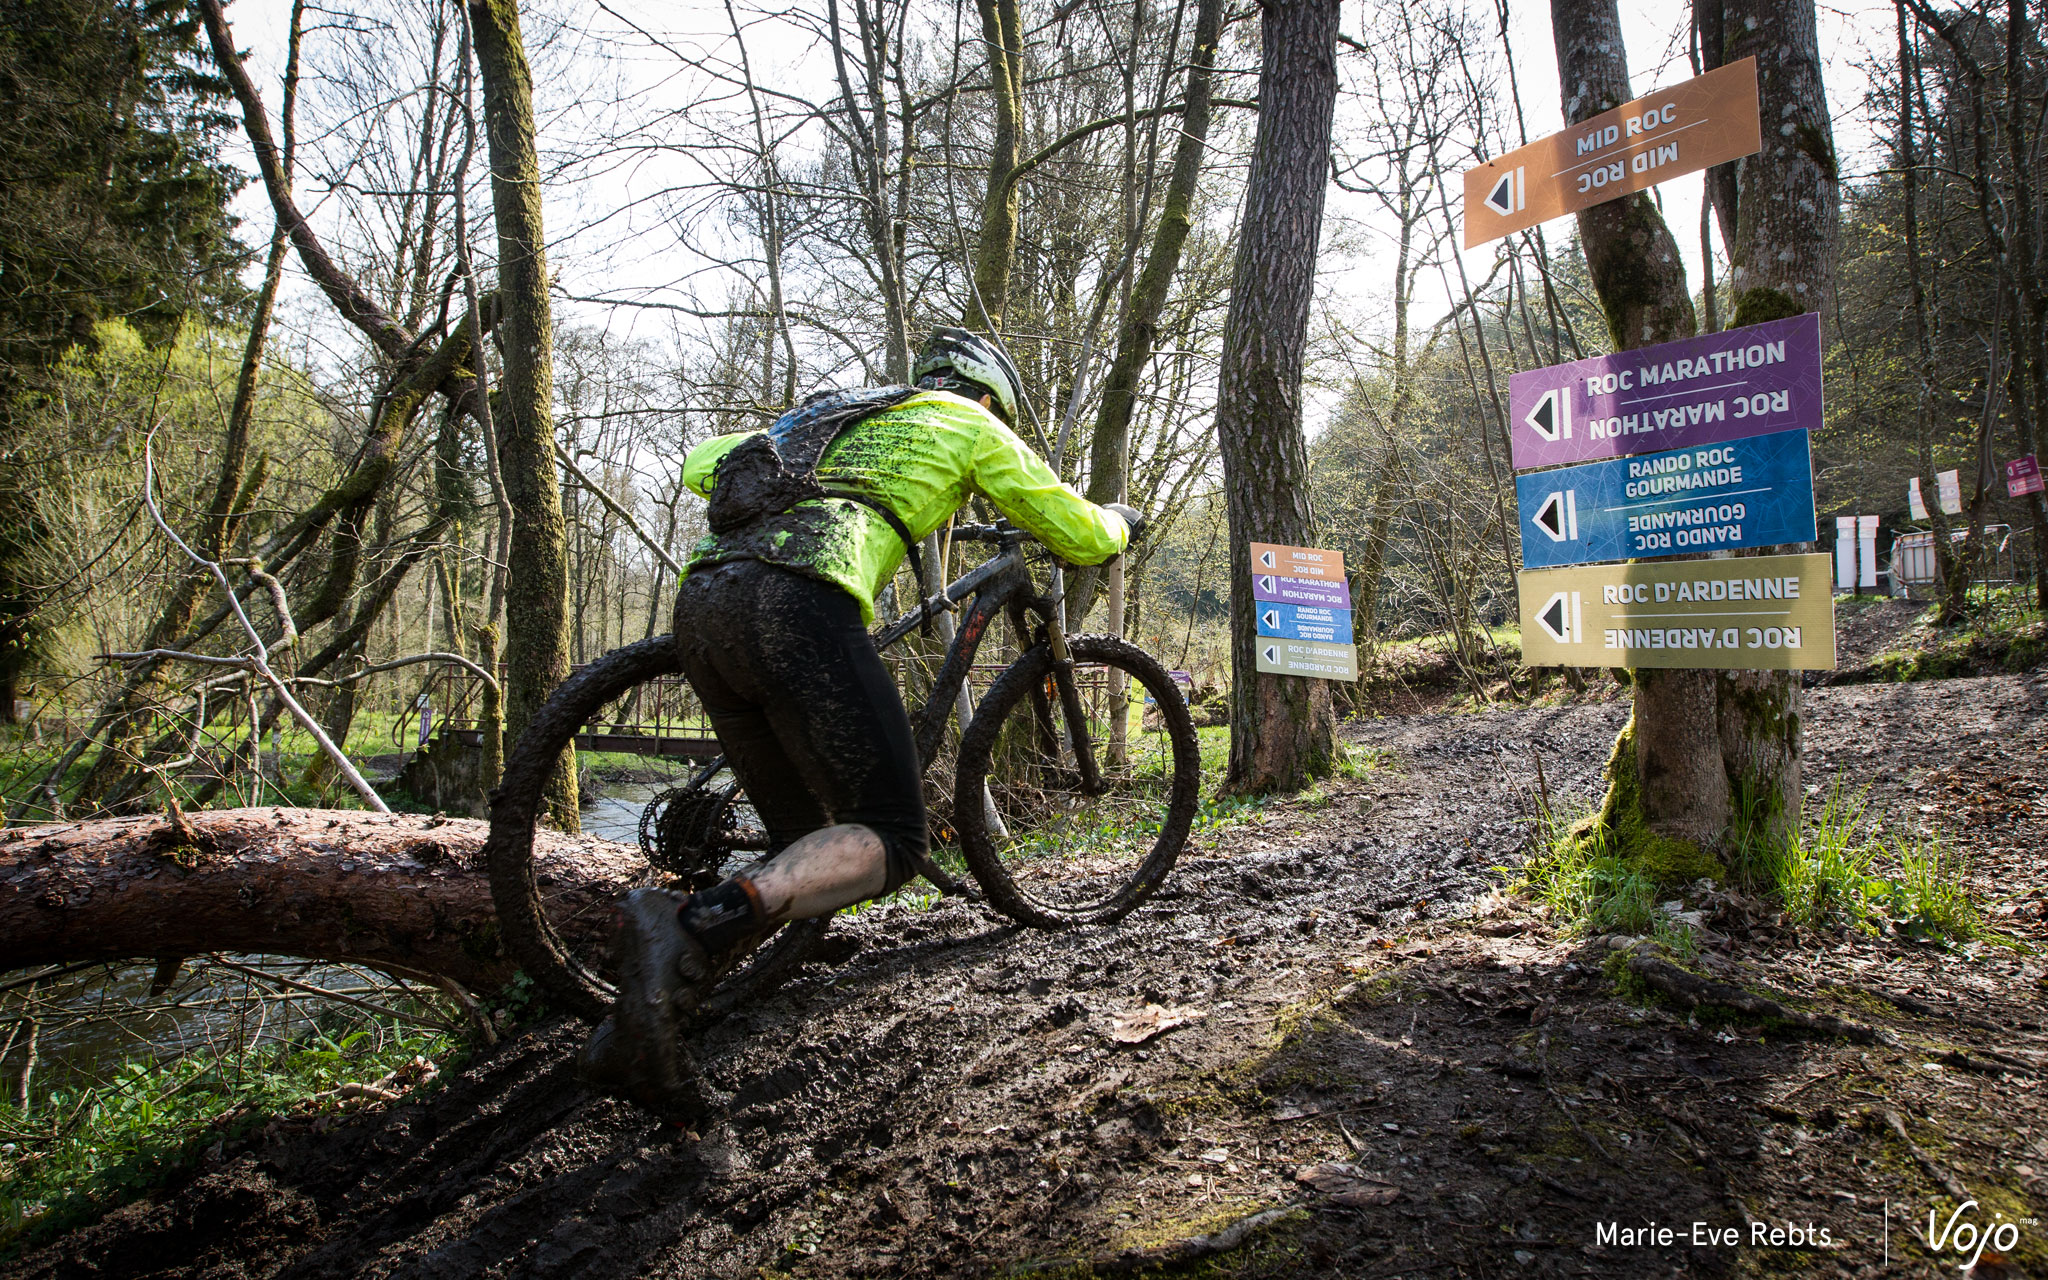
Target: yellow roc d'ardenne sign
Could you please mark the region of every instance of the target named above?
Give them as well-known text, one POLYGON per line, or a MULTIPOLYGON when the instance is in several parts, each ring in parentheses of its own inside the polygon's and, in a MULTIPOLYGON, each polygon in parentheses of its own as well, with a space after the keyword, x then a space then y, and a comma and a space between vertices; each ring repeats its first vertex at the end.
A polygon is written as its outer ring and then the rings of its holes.
POLYGON ((1524 571, 1518 576, 1524 664, 1533 666, 1652 667, 1738 669, 1831 669, 1836 665, 1830 558, 1825 553, 1728 559, 1619 563, 1524 571))

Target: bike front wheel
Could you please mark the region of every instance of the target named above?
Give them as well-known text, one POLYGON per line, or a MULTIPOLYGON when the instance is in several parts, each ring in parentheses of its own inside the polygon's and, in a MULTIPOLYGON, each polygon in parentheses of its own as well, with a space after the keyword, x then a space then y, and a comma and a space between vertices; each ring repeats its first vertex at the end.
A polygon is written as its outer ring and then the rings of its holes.
POLYGON ((1199 804, 1200 746, 1184 697, 1162 665, 1138 648, 1112 635, 1069 636, 1074 697, 1065 697, 1049 646, 1036 645, 996 677, 962 738, 953 817, 963 856, 994 908, 1021 922, 1046 928, 1115 921, 1146 901, 1168 874, 1187 838, 1199 804), (1096 767, 1087 770, 1080 752, 1086 752, 1096 767))

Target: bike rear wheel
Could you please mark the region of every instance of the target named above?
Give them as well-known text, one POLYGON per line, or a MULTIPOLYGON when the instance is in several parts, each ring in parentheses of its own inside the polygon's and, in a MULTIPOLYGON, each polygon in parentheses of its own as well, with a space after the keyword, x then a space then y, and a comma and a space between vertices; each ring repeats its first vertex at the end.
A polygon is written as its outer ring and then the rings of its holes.
MULTIPOLYGON (((584 726, 639 684, 679 672, 673 637, 659 636, 608 653, 564 682, 537 712, 506 759, 500 784, 491 797, 491 827, 484 854, 503 942, 524 971, 551 1001, 593 1022, 607 1015, 618 992, 606 976, 602 931, 583 927, 566 932, 551 915, 534 870, 534 834, 548 781, 559 758, 584 726)), ((713 1021, 786 981, 810 954, 829 924, 829 917, 787 925, 742 960, 716 984, 687 1020, 693 1026, 713 1021)), ((669 878, 649 864, 627 887, 663 885, 669 878)))
POLYGON ((1115 921, 1146 901, 1170 871, 1188 835, 1200 799, 1200 745, 1183 696, 1161 664, 1138 648, 1112 635, 1069 636, 1077 698, 1069 704, 1057 687, 1054 656, 1046 645, 1035 646, 999 675, 985 695, 961 742, 954 811, 962 853, 993 907, 1016 920, 1046 928, 1115 921), (1086 743, 1099 772, 1100 786, 1088 787, 1074 743, 1086 743), (1070 704, 1081 712, 1078 726, 1070 717, 1070 704))

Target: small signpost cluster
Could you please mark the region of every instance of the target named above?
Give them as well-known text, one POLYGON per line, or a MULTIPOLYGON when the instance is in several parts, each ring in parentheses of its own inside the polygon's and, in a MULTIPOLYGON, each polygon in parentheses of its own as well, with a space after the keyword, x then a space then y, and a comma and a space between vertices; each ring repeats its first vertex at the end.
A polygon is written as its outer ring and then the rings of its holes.
MULTIPOLYGON (((1831 576, 1826 554, 1679 560, 1670 557, 1814 541, 1816 531, 1809 434, 1822 420, 1820 317, 1809 314, 1517 374, 1510 378, 1510 435, 1523 549, 1519 587, 1524 662, 1530 665, 1760 669, 1831 668, 1835 665, 1831 576)), ((1465 242, 1468 247, 1757 151, 1761 144, 1755 62, 1749 58, 1624 105, 1467 172, 1465 242)))
POLYGON ((1341 550, 1298 547, 1253 542, 1250 548, 1257 636, 1255 662, 1258 672, 1355 681, 1357 674, 1350 591, 1341 550))

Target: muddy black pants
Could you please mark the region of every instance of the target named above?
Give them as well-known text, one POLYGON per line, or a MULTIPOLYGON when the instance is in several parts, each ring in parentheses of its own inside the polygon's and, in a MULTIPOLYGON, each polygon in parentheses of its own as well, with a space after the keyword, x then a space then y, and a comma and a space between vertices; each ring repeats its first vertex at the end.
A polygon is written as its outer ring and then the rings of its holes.
POLYGON ((742 559, 688 573, 678 593, 673 626, 685 675, 701 699, 730 765, 762 820, 776 851, 809 832, 838 823, 864 824, 881 836, 888 854, 888 888, 893 890, 916 874, 928 844, 920 766, 912 730, 894 681, 864 627, 856 600, 840 588, 764 562, 742 559))

